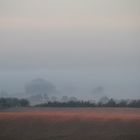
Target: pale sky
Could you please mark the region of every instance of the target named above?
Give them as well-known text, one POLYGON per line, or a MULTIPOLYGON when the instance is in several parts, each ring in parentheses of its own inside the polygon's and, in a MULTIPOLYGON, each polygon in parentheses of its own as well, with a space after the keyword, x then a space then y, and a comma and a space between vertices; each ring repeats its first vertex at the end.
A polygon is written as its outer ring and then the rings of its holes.
POLYGON ((2 77, 0 80, 0 89, 8 87, 8 90, 18 91, 20 90, 15 88, 17 83, 21 89, 25 81, 40 77, 51 80, 59 89, 63 88, 64 83, 70 83, 80 89, 77 91, 73 94, 83 97, 88 96, 92 96, 90 92, 96 87, 101 86, 105 88, 105 94, 116 97, 132 97, 136 98, 140 97, 140 73, 139 75, 140 67, 140 0, 0 0, 0 76, 2 77), (15 80, 15 84, 11 82, 15 80), (86 91, 82 90, 83 87, 86 91), (88 90, 88 93, 84 93, 88 90))
POLYGON ((1 28, 7 28, 28 29, 32 30, 30 29, 48 30, 48 29, 52 30, 78 28, 95 29, 110 29, 114 28, 117 30, 119 27, 120 29, 124 28, 128 29, 129 28, 135 28, 139 27, 140 21, 139 13, 140 5, 140 1, 138 0, 58 0, 21 0, 0 0, 0 14, 1 28))

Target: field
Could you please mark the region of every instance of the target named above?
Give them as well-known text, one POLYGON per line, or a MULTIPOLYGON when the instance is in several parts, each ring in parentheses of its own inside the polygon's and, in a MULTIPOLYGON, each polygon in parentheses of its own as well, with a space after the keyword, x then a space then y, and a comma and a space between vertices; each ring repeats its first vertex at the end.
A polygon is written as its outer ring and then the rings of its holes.
POLYGON ((140 109, 120 108, 20 108, 14 109, 5 110, 0 112, 0 140, 140 140, 140 109))

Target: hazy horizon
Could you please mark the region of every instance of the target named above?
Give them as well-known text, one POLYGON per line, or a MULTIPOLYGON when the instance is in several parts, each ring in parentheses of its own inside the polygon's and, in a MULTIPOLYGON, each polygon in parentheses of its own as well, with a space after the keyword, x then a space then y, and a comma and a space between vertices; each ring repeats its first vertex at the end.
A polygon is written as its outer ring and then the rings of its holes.
POLYGON ((3 89, 9 92, 9 94, 24 92, 24 88, 25 84, 33 79, 40 78, 45 79, 54 84, 59 94, 73 96, 88 99, 95 96, 93 90, 101 86, 103 89, 101 96, 107 96, 117 98, 140 98, 140 19, 140 0, 108 0, 104 1, 96 0, 73 0, 69 1, 63 0, 46 0, 48 1, 40 0, 41 1, 33 0, 4 0, 0 0, 0 90, 3 89))

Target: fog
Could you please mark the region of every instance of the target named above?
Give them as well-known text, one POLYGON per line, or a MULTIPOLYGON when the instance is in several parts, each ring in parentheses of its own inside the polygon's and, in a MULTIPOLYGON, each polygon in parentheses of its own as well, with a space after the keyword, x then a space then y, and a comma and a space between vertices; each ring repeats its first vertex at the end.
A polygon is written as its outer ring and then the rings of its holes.
POLYGON ((48 70, 29 70, 27 71, 23 70, 17 71, 13 70, 9 72, 10 71, 5 71, 0 74, 1 78, 0 80, 1 88, 6 90, 9 94, 13 94, 18 93, 17 95, 21 96, 25 91, 24 89, 26 84, 35 78, 42 78, 47 80, 55 85, 57 92, 51 96, 61 96, 65 95, 69 96, 73 96, 77 97, 81 99, 88 99, 105 96, 117 98, 139 98, 139 82, 140 77, 133 71, 125 72, 126 71, 121 72, 121 73, 115 70, 114 71, 106 70, 100 71, 97 69, 50 69, 48 70), (103 87, 103 90, 100 90, 99 87, 103 87))
POLYGON ((74 96, 83 99, 91 99, 98 98, 105 96, 116 98, 140 98, 140 46, 140 12, 139 1, 135 0, 125 1, 127 0, 107 0, 106 2, 94 0, 83 1, 75 0, 70 1, 60 0, 59 2, 56 0, 39 1, 33 0, 24 1, 12 0, 7 0, 3 1, 0 1, 0 89, 8 92, 12 96, 25 97, 25 85, 29 82, 35 79, 45 79, 55 87, 55 92, 51 96, 56 96, 61 97, 65 95, 68 96, 74 96))

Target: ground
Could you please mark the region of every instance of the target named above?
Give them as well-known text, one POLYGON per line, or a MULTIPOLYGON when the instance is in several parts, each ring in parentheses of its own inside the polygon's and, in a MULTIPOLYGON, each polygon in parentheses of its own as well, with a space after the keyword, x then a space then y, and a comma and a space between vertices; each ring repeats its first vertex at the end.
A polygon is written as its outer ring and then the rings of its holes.
POLYGON ((15 108, 13 109, 4 110, 0 111, 0 140, 140 140, 140 109, 120 108, 15 108))

